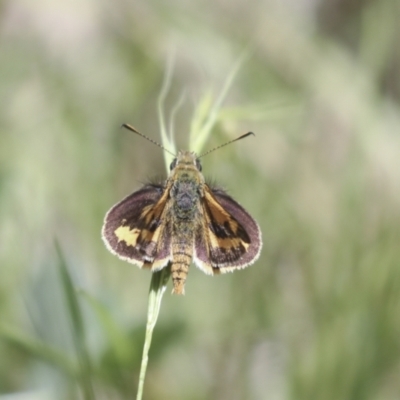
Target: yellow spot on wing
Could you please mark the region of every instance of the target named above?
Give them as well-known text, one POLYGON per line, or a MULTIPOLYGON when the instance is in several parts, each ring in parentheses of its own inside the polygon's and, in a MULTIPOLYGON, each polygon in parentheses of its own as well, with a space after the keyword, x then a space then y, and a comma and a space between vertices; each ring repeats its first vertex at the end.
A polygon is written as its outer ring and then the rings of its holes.
POLYGON ((130 230, 128 226, 120 226, 114 232, 118 239, 118 242, 123 241, 128 245, 131 246, 136 246, 137 242, 137 239, 140 233, 140 230, 135 228, 131 230, 130 230))

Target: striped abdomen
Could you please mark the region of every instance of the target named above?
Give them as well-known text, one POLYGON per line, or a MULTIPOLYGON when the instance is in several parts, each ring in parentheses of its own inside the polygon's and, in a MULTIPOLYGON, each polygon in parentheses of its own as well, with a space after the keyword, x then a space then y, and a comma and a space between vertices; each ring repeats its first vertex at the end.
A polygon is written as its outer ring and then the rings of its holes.
POLYGON ((193 244, 191 240, 186 242, 176 242, 172 244, 172 251, 173 255, 172 260, 171 270, 173 285, 173 294, 184 294, 184 287, 187 276, 192 259, 193 249, 193 244))

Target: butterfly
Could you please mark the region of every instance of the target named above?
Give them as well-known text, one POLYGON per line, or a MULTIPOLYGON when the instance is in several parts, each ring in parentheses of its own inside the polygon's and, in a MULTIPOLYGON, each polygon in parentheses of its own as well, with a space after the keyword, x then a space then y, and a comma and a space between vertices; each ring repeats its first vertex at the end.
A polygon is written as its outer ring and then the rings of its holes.
MULTIPOLYGON (((147 268, 154 272, 170 266, 173 285, 173 294, 183 294, 189 267, 192 262, 205 273, 211 275, 229 272, 247 267, 255 262, 258 258, 262 247, 261 232, 257 223, 246 210, 221 189, 209 185, 205 182, 199 157, 193 152, 180 151, 172 161, 168 178, 162 184, 147 184, 112 207, 105 216, 102 232, 102 237, 107 248, 120 258, 143 268, 147 268)), ((124 127, 148 139, 131 126, 124 123, 124 127)), ((250 132, 226 144, 253 134, 250 132)))

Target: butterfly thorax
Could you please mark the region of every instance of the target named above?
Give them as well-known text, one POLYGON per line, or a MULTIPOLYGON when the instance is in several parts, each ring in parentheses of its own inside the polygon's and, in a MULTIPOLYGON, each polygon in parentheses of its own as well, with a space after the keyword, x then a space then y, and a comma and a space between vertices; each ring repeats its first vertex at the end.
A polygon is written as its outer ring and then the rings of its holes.
POLYGON ((194 153, 188 152, 180 152, 172 164, 174 167, 169 178, 170 186, 171 184, 170 197, 173 202, 173 211, 176 218, 183 220, 189 220, 195 218, 198 211, 198 206, 200 199, 203 195, 204 178, 199 170, 200 165, 194 153))

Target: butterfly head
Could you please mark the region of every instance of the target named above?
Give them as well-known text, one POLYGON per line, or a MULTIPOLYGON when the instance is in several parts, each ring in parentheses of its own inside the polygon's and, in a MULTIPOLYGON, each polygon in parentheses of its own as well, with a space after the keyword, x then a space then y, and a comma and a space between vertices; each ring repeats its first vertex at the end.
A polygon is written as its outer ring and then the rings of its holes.
POLYGON ((180 151, 174 160, 170 163, 170 171, 172 172, 175 170, 186 170, 190 171, 191 170, 197 172, 202 172, 202 167, 200 161, 196 154, 194 152, 186 151, 180 151))

